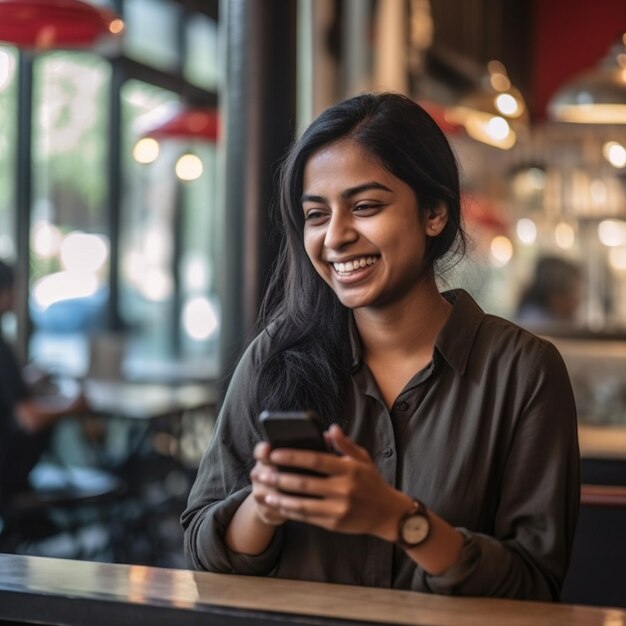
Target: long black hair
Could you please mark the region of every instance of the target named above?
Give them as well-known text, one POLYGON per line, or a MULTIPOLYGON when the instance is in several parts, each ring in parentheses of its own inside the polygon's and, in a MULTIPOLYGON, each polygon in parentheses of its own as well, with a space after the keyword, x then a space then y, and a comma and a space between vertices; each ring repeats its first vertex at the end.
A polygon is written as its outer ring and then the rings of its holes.
POLYGON ((449 257, 452 251, 462 253, 465 240, 461 226, 459 173, 455 157, 442 131, 424 109, 407 97, 392 93, 358 95, 329 108, 316 119, 292 147, 283 163, 280 174, 280 213, 284 234, 278 259, 263 306, 260 323, 272 337, 272 348, 257 372, 257 409, 315 409, 326 424, 331 422, 346 423, 342 411, 342 393, 349 381, 352 362, 348 328, 350 311, 340 303, 332 290, 316 272, 305 251, 303 240, 304 217, 301 202, 305 166, 312 155, 324 147, 343 139, 351 139, 374 156, 386 169, 413 189, 422 217, 443 203, 449 212, 446 226, 437 237, 429 238, 423 263, 429 268, 449 257))

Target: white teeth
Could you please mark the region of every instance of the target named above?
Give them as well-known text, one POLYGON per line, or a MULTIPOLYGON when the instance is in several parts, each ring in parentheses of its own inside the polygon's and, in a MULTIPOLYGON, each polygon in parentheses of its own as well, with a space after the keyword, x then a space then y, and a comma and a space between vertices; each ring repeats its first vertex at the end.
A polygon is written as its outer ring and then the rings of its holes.
POLYGON ((343 263, 332 263, 336 271, 343 274, 372 265, 378 260, 378 257, 367 256, 369 257, 364 257, 343 263))

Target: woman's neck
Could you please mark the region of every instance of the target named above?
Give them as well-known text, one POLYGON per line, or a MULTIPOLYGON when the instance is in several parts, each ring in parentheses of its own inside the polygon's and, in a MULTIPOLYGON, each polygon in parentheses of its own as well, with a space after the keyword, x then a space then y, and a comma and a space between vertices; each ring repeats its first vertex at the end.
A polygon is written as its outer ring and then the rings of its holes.
POLYGON ((414 293, 405 299, 383 307, 355 309, 353 313, 360 337, 365 359, 396 356, 412 356, 432 353, 437 336, 445 324, 450 314, 452 307, 439 292, 434 278, 427 278, 414 293))

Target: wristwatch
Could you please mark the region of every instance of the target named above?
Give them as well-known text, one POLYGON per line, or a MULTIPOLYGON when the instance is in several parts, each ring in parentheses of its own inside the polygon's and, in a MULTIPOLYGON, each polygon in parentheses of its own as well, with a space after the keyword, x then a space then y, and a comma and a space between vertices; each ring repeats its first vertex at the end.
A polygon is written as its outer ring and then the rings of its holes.
POLYGON ((420 502, 414 499, 411 509, 400 518, 398 528, 398 538, 397 542, 403 549, 413 548, 423 543, 428 537, 430 533, 430 521, 426 507, 420 502))

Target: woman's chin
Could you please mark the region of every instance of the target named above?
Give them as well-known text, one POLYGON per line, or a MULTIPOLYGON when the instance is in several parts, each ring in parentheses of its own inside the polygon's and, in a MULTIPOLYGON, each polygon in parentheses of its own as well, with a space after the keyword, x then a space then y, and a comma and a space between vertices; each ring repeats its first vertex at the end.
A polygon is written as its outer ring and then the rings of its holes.
POLYGON ((375 303, 375 299, 371 295, 359 294, 354 294, 338 293, 336 290, 335 293, 343 306, 350 309, 357 309, 371 306, 375 303))

